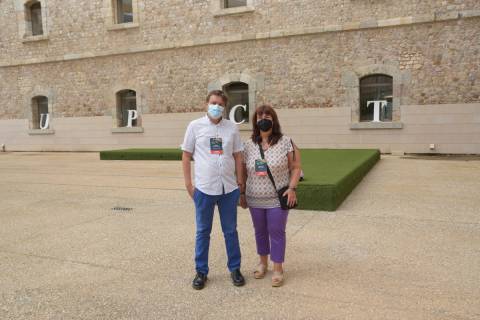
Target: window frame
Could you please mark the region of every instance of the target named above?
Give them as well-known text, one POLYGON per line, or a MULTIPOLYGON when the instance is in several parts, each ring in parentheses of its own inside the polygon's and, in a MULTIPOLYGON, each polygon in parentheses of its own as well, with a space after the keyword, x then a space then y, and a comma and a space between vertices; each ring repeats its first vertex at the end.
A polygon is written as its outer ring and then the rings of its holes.
POLYGON ((120 83, 111 88, 110 94, 105 97, 107 102, 111 105, 112 125, 111 132, 112 134, 123 133, 144 133, 143 122, 143 112, 148 112, 148 108, 144 105, 145 103, 145 89, 136 85, 128 82, 126 83, 120 83), (121 121, 120 94, 128 90, 135 91, 137 117, 136 121, 136 125, 131 127, 121 126, 122 125, 121 121))
POLYGON ((135 28, 139 28, 139 19, 138 0, 132 0, 132 13, 133 17, 131 22, 118 22, 118 6, 119 0, 104 0, 107 8, 105 17, 106 21, 106 26, 107 30, 122 30, 135 28))
POLYGON ((241 103, 241 105, 246 105, 246 112, 245 110, 246 116, 243 123, 247 124, 250 123, 250 92, 248 83, 247 83, 240 81, 233 81, 228 83, 227 83, 222 86, 222 91, 227 95, 228 99, 228 103, 227 105, 226 112, 226 116, 230 121, 229 113, 230 115, 231 107, 235 107, 232 105, 228 105, 229 104, 231 103, 231 98, 230 94, 233 92, 229 92, 229 87, 236 86, 245 86, 245 92, 241 92, 247 94, 247 101, 245 104, 241 103))
POLYGON ((211 11, 214 17, 219 17, 233 15, 241 15, 245 14, 252 13, 255 11, 254 2, 254 0, 246 0, 246 5, 244 6, 233 7, 227 8, 225 6, 225 1, 227 0, 213 0, 211 3, 211 11))
MULTIPOLYGON (((134 18, 133 9, 133 0, 129 0, 131 1, 132 10, 131 15, 132 13, 132 20, 130 21, 120 21, 120 7, 124 0, 115 0, 114 7, 114 14, 115 24, 120 24, 133 23, 133 16, 134 18)), ((125 16, 125 12, 124 11, 123 16, 125 16)))
MULTIPOLYGON (((134 93, 135 106, 134 109, 138 113, 137 105, 138 105, 137 97, 137 93, 135 90, 129 89, 124 89, 116 93, 116 103, 117 113, 116 111, 117 119, 117 127, 120 128, 126 128, 128 123, 128 116, 124 119, 125 114, 124 109, 128 107, 123 104, 124 103, 124 99, 131 99, 131 97, 126 96, 131 93, 134 93)), ((138 119, 132 121, 132 127, 137 127, 139 121, 137 121, 138 119)))
POLYGON ((41 2, 37 1, 30 4, 27 10, 29 19, 30 33, 31 31, 32 36, 38 36, 43 35, 42 14, 43 8, 42 10, 41 2), (35 21, 36 19, 37 18, 41 19, 39 21, 35 21))
POLYGON ((246 3, 244 5, 234 6, 228 6, 227 3, 232 0, 223 0, 222 3, 222 9, 229 9, 233 8, 246 7, 248 5, 248 1, 246 0, 242 0, 246 3))
MULTIPOLYGON (((362 89, 369 88, 374 88, 378 91, 381 87, 389 88, 386 90, 390 93, 388 97, 387 96, 382 100, 386 100, 390 103, 390 108, 393 109, 393 77, 387 74, 376 73, 374 74, 370 74, 364 76, 359 79, 359 122, 373 122, 373 120, 366 119, 362 119, 363 115, 362 116, 363 95, 367 94, 364 91, 362 96, 362 89), (378 83, 376 82, 372 84, 362 84, 364 81, 375 77, 377 78, 382 77, 389 78, 390 82, 378 83), (390 101, 387 100, 388 98, 390 101)), ((382 114, 380 112, 380 118, 379 122, 392 122, 393 118, 393 114, 390 114, 390 119, 385 121, 381 120, 382 114)), ((368 104, 366 107, 368 108, 368 104)))
POLYGON ((56 133, 53 127, 54 113, 53 104, 54 96, 51 90, 45 89, 36 90, 30 93, 25 100, 26 112, 28 120, 28 131, 27 131, 29 135, 48 135, 56 133), (47 129, 40 129, 39 121, 40 121, 38 106, 38 102, 36 101, 40 98, 45 98, 47 103, 47 109, 49 116, 49 125, 47 129))
POLYGON ((41 119, 41 108, 46 108, 47 114, 49 114, 48 103, 48 97, 44 96, 36 96, 32 98, 32 129, 46 130, 44 129, 40 129, 41 125, 40 121, 41 119), (46 105, 42 104, 40 104, 41 102, 46 103, 46 105), (43 101, 40 100, 45 100, 43 101))
MULTIPOLYGON (((259 73, 251 74, 247 72, 243 72, 239 73, 226 73, 213 80, 208 83, 207 90, 206 94, 213 90, 223 90, 224 86, 230 83, 235 82, 240 82, 244 83, 248 85, 250 114, 249 117, 250 117, 256 106, 257 95, 264 90, 265 86, 265 74, 260 72, 259 73)), ((239 125, 238 126, 240 131, 251 131, 251 123, 244 123, 239 125)))
POLYGON ((409 97, 408 93, 411 85, 411 73, 407 70, 400 70, 397 64, 384 63, 382 64, 369 64, 346 69, 342 73, 342 85, 345 91, 343 95, 343 105, 351 109, 351 116, 350 129, 403 129, 403 124, 401 121, 401 105, 409 103, 409 97), (393 77, 392 117, 392 122, 360 122, 360 79, 373 74, 381 74, 393 77))
POLYGON ((19 24, 19 36, 22 43, 26 43, 40 41, 48 40, 48 8, 46 4, 46 0, 17 0, 16 4, 16 8, 17 20, 19 24), (41 28, 42 34, 34 34, 32 18, 32 6, 36 5, 37 3, 40 7, 41 28))

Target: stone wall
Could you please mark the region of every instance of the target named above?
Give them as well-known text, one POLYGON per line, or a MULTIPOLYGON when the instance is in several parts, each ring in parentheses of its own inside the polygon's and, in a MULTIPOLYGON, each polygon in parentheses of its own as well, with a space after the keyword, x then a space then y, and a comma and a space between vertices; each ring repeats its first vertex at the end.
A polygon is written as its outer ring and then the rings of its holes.
POLYGON ((134 89, 142 97, 142 113, 189 112, 203 109, 202 103, 210 83, 232 73, 244 74, 262 84, 257 86, 256 103, 268 102, 279 108, 308 108, 355 107, 355 100, 350 99, 346 74, 353 73, 354 81, 358 75, 355 70, 378 70, 381 65, 398 74, 398 96, 402 98, 399 105, 407 105, 471 103, 480 102, 480 18, 470 18, 383 28, 370 28, 345 32, 332 32, 210 45, 64 61, 0 67, 0 92, 1 100, 0 119, 26 118, 32 96, 39 94, 51 97, 53 117, 92 116, 111 115, 115 104, 114 98, 115 92, 121 89, 134 89))
POLYGON ((45 23, 48 40, 36 42, 22 42, 24 21, 24 4, 27 0, 0 1, 0 20, 2 24, 0 35, 2 42, 0 49, 0 65, 15 63, 20 64, 27 60, 42 57, 62 57, 66 55, 88 54, 93 55, 105 52, 164 43, 193 42, 216 36, 244 35, 282 30, 334 25, 344 25, 362 21, 367 23, 379 20, 413 16, 447 16, 451 13, 480 9, 480 3, 476 0, 347 0, 341 1, 331 0, 273 1, 249 0, 254 10, 238 15, 218 15, 216 9, 221 0, 172 0, 166 1, 134 0, 135 7, 138 12, 136 27, 120 30, 111 28, 112 0, 93 0, 85 1, 63 0, 41 0, 45 13, 45 23))

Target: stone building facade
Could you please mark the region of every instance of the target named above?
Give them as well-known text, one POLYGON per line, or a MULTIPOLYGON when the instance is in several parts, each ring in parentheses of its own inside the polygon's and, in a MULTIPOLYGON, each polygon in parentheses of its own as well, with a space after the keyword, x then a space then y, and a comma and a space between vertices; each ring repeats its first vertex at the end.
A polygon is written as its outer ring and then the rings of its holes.
MULTIPOLYGON (((235 102, 246 107, 247 112, 236 112, 238 122, 249 115, 257 104, 268 103, 277 108, 285 133, 293 137, 301 147, 379 148, 384 152, 432 153, 480 153, 480 2, 476 0, 430 0, 426 1, 360 0, 325 1, 205 0, 93 0, 89 1, 57 0, 0 0, 0 142, 7 150, 88 151, 132 147, 176 147, 180 145, 187 122, 203 114, 205 93, 212 89, 225 89, 235 102), (136 118, 131 126, 126 126, 129 109, 136 118)), ((249 123, 239 124, 244 136, 248 136, 249 123)))

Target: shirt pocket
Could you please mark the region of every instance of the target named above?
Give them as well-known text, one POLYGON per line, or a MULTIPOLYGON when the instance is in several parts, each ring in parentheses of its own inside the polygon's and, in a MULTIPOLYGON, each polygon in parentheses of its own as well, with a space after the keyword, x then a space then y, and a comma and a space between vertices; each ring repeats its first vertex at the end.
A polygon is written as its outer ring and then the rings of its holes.
POLYGON ((224 152, 224 154, 228 155, 232 155, 233 153, 233 134, 226 133, 221 136, 222 138, 222 144, 224 152))
POLYGON ((209 150, 210 148, 210 138, 214 137, 214 135, 210 134, 209 130, 205 128, 202 128, 197 131, 195 136, 198 146, 204 150, 209 150))

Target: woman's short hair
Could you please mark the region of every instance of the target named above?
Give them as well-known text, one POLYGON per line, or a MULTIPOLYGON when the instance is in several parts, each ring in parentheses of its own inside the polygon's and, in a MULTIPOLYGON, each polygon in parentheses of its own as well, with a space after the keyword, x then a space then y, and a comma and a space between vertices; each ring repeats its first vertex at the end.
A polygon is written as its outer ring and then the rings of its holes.
POLYGON ((252 117, 252 124, 253 130, 251 138, 254 143, 258 143, 261 142, 260 130, 257 124, 257 120, 259 116, 262 116, 262 114, 266 114, 272 117, 273 124, 272 133, 269 138, 270 145, 275 145, 280 139, 283 135, 281 131, 281 127, 276 113, 272 106, 268 104, 264 104, 257 107, 252 117))

